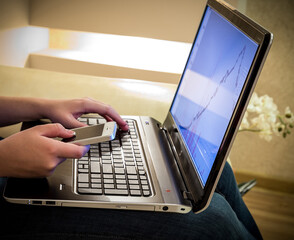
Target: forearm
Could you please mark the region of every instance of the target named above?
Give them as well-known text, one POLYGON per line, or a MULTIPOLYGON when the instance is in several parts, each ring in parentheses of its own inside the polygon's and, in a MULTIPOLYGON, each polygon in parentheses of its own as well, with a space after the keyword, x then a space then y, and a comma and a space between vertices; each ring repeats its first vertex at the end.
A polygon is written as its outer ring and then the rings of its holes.
POLYGON ((36 120, 44 117, 43 114, 43 109, 45 108, 46 102, 48 100, 35 98, 15 97, 0 97, 0 126, 5 126, 21 122, 23 121, 36 120))

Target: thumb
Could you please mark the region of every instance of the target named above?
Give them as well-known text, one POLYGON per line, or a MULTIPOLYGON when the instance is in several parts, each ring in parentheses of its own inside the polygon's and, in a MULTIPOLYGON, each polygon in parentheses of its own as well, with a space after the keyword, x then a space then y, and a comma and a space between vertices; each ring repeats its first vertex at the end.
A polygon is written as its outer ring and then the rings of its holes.
POLYGON ((79 121, 72 115, 71 114, 65 122, 64 121, 64 126, 68 128, 73 128, 84 127, 88 125, 79 121))
POLYGON ((64 128, 61 124, 57 123, 55 124, 48 124, 35 127, 39 133, 40 135, 52 138, 59 137, 63 138, 67 138, 71 137, 75 134, 74 131, 64 128))

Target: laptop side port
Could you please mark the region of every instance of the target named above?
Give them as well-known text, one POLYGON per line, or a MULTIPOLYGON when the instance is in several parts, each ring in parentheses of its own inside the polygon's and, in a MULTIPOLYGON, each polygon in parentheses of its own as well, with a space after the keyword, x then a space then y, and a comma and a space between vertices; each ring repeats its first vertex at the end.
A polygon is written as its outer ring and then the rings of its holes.
POLYGON ((46 205, 56 205, 56 202, 54 201, 46 201, 46 205))

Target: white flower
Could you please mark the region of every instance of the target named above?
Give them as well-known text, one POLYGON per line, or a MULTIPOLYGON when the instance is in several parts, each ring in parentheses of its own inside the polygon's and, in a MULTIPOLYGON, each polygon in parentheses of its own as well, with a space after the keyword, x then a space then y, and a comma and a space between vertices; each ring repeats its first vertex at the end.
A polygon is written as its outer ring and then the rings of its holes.
POLYGON ((251 99, 248 105, 247 110, 249 112, 254 112, 258 113, 261 112, 261 102, 257 94, 257 93, 254 92, 252 95, 251 99))
POLYGON ((280 114, 277 106, 274 102, 272 98, 267 95, 264 95, 260 97, 254 92, 249 103, 240 126, 240 131, 246 131, 257 132, 261 138, 265 139, 266 141, 270 141, 272 138, 272 134, 275 133, 276 135, 285 137, 292 132, 289 130, 294 127, 294 115, 288 106, 285 110, 285 113, 282 117, 280 114))
POLYGON ((263 132, 259 132, 259 137, 263 139, 264 139, 269 142, 270 141, 272 140, 272 132, 262 131, 263 132))
POLYGON ((263 131, 271 132, 271 125, 267 120, 267 118, 265 114, 262 113, 260 114, 256 117, 251 119, 251 122, 252 124, 255 128, 260 130, 263 131))

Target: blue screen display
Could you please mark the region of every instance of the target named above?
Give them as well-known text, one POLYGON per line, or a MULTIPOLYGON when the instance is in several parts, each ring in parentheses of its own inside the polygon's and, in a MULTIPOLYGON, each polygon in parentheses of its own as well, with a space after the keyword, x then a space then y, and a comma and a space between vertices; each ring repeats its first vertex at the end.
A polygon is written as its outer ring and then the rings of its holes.
POLYGON ((179 87, 171 109, 171 113, 176 123, 192 159, 201 181, 204 187, 207 180, 224 136, 242 89, 258 48, 258 45, 242 32, 212 9, 209 6, 206 11, 197 36, 179 87))

